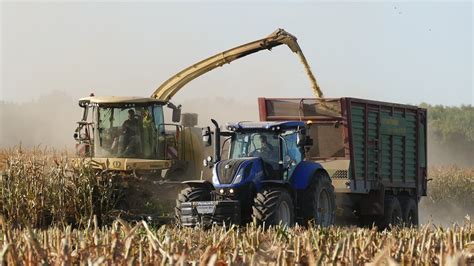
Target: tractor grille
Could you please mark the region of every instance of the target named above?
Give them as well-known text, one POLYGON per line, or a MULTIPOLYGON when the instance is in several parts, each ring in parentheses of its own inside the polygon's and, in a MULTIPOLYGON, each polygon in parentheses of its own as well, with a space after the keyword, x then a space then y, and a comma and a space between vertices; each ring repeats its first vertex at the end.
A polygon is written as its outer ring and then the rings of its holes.
POLYGON ((223 161, 217 165, 217 171, 219 182, 222 184, 229 184, 231 183, 239 168, 239 166, 247 159, 231 159, 229 160, 223 161))

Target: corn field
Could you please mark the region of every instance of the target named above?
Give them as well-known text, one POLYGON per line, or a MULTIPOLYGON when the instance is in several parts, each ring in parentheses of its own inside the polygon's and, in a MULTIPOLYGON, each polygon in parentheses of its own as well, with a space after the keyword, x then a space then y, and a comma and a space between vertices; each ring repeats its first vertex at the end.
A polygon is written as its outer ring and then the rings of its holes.
POLYGON ((107 222, 107 215, 113 207, 115 201, 114 196, 115 188, 111 176, 107 173, 98 173, 86 165, 83 160, 71 161, 67 154, 48 149, 37 149, 25 151, 20 148, 12 150, 2 150, 0 154, 3 166, 0 170, 1 175, 0 184, 0 211, 9 222, 11 226, 20 227, 27 224, 33 227, 45 227, 51 225, 63 225, 72 224, 76 226, 83 224, 95 214, 99 214, 99 221, 107 222))
POLYGON ((1 242, 0 246, 2 262, 9 265, 26 264, 30 265, 43 264, 70 265, 71 264, 106 265, 198 265, 253 265, 257 264, 276 265, 312 265, 334 263, 344 265, 349 265, 369 263, 393 265, 402 264, 415 264, 466 265, 474 263, 474 231, 469 220, 462 226, 455 225, 445 229, 427 225, 420 228, 395 228, 381 232, 374 229, 346 228, 313 228, 307 229, 296 227, 291 229, 276 227, 265 229, 251 225, 240 228, 215 227, 208 230, 164 226, 151 229, 145 221, 131 225, 119 219, 109 227, 99 228, 96 222, 91 222, 83 229, 71 229, 71 227, 53 227, 44 230, 24 229, 12 229, 4 220, 2 223, 1 242))
MULTIPOLYGON (((264 229, 251 224, 244 227, 214 227, 207 230, 177 227, 170 225, 158 227, 143 221, 130 224, 118 218, 114 220, 111 214, 117 199, 113 196, 117 189, 110 175, 93 171, 82 160, 71 160, 67 154, 47 149, 24 150, 18 149, 0 150, 0 226, 0 258, 2 265, 32 264, 133 265, 137 264, 186 265, 253 265, 257 264, 280 265, 300 265, 333 264, 349 265, 369 263, 391 265, 423 264, 458 265, 474 264, 474 230, 470 218, 466 216, 464 223, 442 227, 429 223, 416 228, 393 228, 383 231, 372 228, 340 227, 322 228, 315 227, 309 228, 297 227, 293 228, 275 227, 264 229)), ((473 207, 474 170, 451 167, 430 168, 429 199, 430 204, 455 203, 468 209, 473 207)))

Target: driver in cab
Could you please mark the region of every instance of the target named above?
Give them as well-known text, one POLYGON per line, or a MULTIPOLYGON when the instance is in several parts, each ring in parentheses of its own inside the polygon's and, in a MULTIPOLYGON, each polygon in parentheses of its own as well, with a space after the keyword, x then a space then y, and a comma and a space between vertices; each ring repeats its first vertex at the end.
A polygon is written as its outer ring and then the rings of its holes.
POLYGON ((259 137, 261 145, 261 148, 253 151, 248 155, 255 157, 260 157, 265 160, 271 160, 273 156, 274 148, 270 143, 268 143, 267 137, 263 135, 260 135, 259 137))
POLYGON ((128 112, 128 119, 124 122, 122 126, 123 134, 123 148, 124 146, 123 154, 125 155, 129 155, 133 154, 137 152, 138 144, 138 138, 137 134, 138 128, 138 120, 135 115, 135 111, 133 109, 129 109, 128 112))

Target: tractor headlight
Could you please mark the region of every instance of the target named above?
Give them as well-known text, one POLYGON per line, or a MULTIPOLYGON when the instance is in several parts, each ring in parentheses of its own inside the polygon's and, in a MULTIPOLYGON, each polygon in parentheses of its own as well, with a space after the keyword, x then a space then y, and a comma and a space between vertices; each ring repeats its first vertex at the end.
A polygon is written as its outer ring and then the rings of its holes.
POLYGON ((235 190, 234 192, 234 189, 230 188, 232 189, 229 189, 229 193, 232 194, 234 194, 235 190))

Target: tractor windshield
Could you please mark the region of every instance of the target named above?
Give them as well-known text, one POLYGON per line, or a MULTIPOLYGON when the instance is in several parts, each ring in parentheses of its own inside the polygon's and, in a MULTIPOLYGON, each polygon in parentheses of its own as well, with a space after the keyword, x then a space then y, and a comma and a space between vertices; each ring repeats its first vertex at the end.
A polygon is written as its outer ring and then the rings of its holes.
POLYGON ((275 133, 269 132, 239 132, 234 137, 231 144, 230 159, 236 158, 249 157, 261 157, 265 161, 272 164, 278 164, 280 156, 280 144, 279 137, 275 133))
POLYGON ((144 158, 149 159, 164 159, 163 148, 159 137, 162 133, 163 129, 163 112, 162 105, 154 104, 140 105, 126 104, 127 107, 121 106, 99 106, 98 111, 98 125, 96 135, 95 156, 100 157, 144 158))

